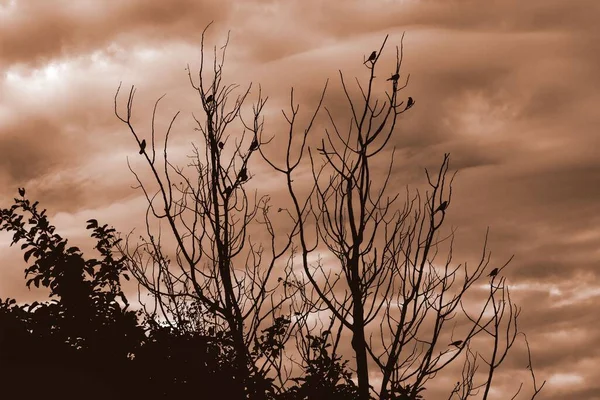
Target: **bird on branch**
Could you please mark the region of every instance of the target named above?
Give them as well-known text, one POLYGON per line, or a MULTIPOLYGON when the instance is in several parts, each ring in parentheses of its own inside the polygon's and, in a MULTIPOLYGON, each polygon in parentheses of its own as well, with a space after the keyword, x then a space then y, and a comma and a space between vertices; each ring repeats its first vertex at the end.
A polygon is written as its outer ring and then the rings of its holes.
POLYGON ((499 269, 498 268, 494 268, 490 273, 488 276, 491 277, 495 277, 499 273, 499 269))
POLYGON ((212 94, 206 97, 206 103, 210 103, 214 101, 214 97, 212 94))
POLYGON ((392 75, 389 79, 386 80, 389 81, 390 81, 390 80, 395 82, 398 81, 398 80, 400 76, 397 72, 396 74, 392 75))
POLYGON ((443 212, 447 209, 448 203, 447 201, 443 201, 434 212, 435 213, 439 212, 437 211, 441 211, 443 212))
POLYGON ((368 62, 372 62, 376 59, 377 53, 378 52, 374 51, 370 54, 369 58, 363 63, 366 64, 368 62))
POLYGON ((242 182, 248 180, 247 170, 246 167, 243 167, 240 171, 238 175, 239 180, 242 182))
POLYGON ((407 105, 404 111, 405 111, 411 108, 415 103, 412 97, 408 97, 407 105))
POLYGON ((258 149, 259 144, 257 138, 255 137, 252 142, 249 149, 251 151, 256 151, 254 150, 258 149))
POLYGON ((224 143, 220 141, 218 144, 219 149, 222 150, 224 147, 224 143))
POLYGON ((462 340, 459 340, 455 341, 449 344, 449 346, 454 346, 459 347, 463 342, 462 340))
POLYGON ((146 146, 146 141, 147 140, 143 139, 140 144, 140 149, 139 153, 140 155, 144 154, 146 146))
POLYGON ((24 197, 25 193, 25 188, 18 188, 19 195, 22 197, 24 197))

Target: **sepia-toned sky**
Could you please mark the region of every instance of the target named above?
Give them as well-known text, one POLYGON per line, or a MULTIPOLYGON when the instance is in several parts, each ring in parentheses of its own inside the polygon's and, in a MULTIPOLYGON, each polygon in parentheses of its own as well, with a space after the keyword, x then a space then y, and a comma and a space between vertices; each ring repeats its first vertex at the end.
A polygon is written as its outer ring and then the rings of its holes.
MULTIPOLYGON (((94 217, 124 232, 141 225, 146 205, 127 166, 128 157, 134 169, 144 169, 133 137, 113 115, 113 98, 120 81, 126 92, 132 84, 138 88, 134 111, 139 130, 148 135, 153 101, 166 93, 158 112, 163 125, 178 110, 183 111, 173 137, 171 153, 184 161, 194 139, 191 112, 201 109, 185 70, 187 63, 193 70, 198 67, 200 34, 210 21, 214 21, 207 40, 210 45, 221 45, 231 31, 224 79, 244 86, 254 81, 270 97, 265 114, 265 133, 282 126, 280 108, 285 106, 292 85, 304 108, 314 107, 325 81, 330 78, 329 106, 342 112, 338 68, 350 79, 367 77, 362 60, 390 34, 378 78, 382 80, 393 67, 395 48, 405 31, 403 72, 411 74, 406 94, 417 100, 413 109, 402 116, 393 140, 398 149, 395 183, 399 189, 425 183, 423 168, 438 165, 445 151, 451 153, 451 167, 458 169, 447 226, 457 227, 457 256, 478 257, 488 225, 492 258, 500 264, 515 254, 506 272, 516 302, 523 307, 520 328, 528 334, 538 379, 549 381, 539 399, 600 399, 600 157, 600 23, 600 3, 596 0, 175 0, 0 0, 0 206, 9 207, 19 187, 26 187, 29 197, 40 201, 63 236, 78 244, 86 244, 85 220, 94 217)), ((10 238, 2 235, 0 255, 0 296, 28 300, 36 296, 24 287, 22 253, 16 248, 9 248, 10 238)), ((265 165, 254 170, 258 190, 272 195, 275 205, 283 192, 265 165)), ((525 365, 509 364, 498 379, 500 387, 525 365)))

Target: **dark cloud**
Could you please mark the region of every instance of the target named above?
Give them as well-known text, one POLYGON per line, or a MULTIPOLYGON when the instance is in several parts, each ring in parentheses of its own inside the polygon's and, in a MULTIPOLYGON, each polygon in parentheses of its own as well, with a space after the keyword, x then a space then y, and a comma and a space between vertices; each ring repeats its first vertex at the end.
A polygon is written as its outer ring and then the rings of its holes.
POLYGON ((60 146, 58 142, 61 132, 61 127, 47 120, 41 119, 37 120, 23 120, 20 124, 7 127, 2 130, 0 137, 0 168, 5 176, 3 180, 8 185, 23 185, 30 180, 60 167, 59 165, 66 156, 70 155, 68 149, 60 146))
MULTIPOLYGON (((598 398, 597 373, 588 366, 600 362, 600 355, 592 349, 600 334, 594 317, 600 284, 598 279, 600 194, 598 93, 600 56, 597 20, 599 1, 517 0, 328 1, 306 0, 282 1, 76 1, 37 2, 21 0, 0 10, 0 180, 5 190, 0 197, 7 207, 21 185, 51 213, 63 235, 85 243, 84 220, 99 217, 125 231, 142 224, 145 204, 127 167, 127 157, 143 180, 149 172, 137 154, 137 143, 112 113, 113 97, 119 82, 123 81, 123 97, 133 83, 139 88, 133 113, 137 129, 148 140, 153 102, 167 92, 159 108, 158 128, 162 135, 171 115, 182 110, 173 134, 171 157, 178 165, 186 165, 191 141, 198 142, 190 114, 199 111, 197 95, 188 84, 185 64, 197 69, 200 33, 211 19, 216 21, 208 36, 207 48, 223 45, 228 29, 232 33, 224 78, 240 84, 259 83, 269 99, 265 123, 265 137, 277 137, 264 151, 276 158, 287 129, 279 108, 289 109, 290 87, 295 86, 295 100, 301 104, 297 132, 303 130, 327 78, 331 79, 325 103, 342 127, 349 123, 349 109, 339 82, 338 68, 342 70, 355 99, 360 97, 354 78, 364 81, 367 72, 361 61, 390 35, 376 75, 376 91, 385 90, 401 35, 405 31, 403 76, 412 76, 402 96, 416 99, 415 107, 401 117, 391 140, 396 147, 393 188, 425 188, 424 168, 437 169, 444 153, 451 152, 451 169, 458 169, 447 225, 457 227, 456 260, 478 258, 486 228, 491 226, 490 245, 496 264, 516 255, 506 271, 515 298, 524 309, 521 328, 528 333, 536 366, 540 366, 538 379, 550 379, 542 399, 575 398, 587 400, 598 398)), ((21 282, 20 254, 3 249, 0 293, 31 299, 21 282)), ((281 189, 281 179, 258 162, 250 169, 253 187, 271 195, 274 209, 289 201, 281 189)), ((511 385, 511 376, 521 372, 524 353, 521 348, 499 376, 500 385, 511 385)), ((316 147, 325 128, 331 128, 323 114, 316 122, 308 144, 316 147)), ((391 155, 389 151, 372 168, 379 174, 385 172, 391 155)), ((279 217, 275 226, 283 230, 286 222, 279 217)))
POLYGON ((124 2, 112 0, 103 2, 80 2, 60 1, 50 2, 16 1, 16 6, 12 7, 3 18, 4 23, 0 25, 0 46, 3 50, 2 63, 14 63, 39 64, 53 59, 102 48, 111 43, 122 41, 137 41, 136 37, 144 37, 144 41, 154 41, 166 43, 171 40, 198 40, 198 35, 211 20, 222 21, 228 16, 228 2, 181 0, 169 2, 136 0, 124 2))

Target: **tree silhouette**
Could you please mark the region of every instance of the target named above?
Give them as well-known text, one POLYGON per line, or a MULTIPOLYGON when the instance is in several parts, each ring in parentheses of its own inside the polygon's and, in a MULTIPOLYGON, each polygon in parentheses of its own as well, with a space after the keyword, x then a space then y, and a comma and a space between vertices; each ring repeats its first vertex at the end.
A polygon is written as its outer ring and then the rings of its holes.
MULTIPOLYGON (((13 301, 3 304, 3 334, 2 349, 3 365, 15 390, 34 390, 27 386, 20 388, 14 375, 19 366, 30 365, 29 370, 44 366, 49 369, 80 374, 99 385, 98 380, 90 377, 110 375, 111 369, 125 361, 128 353, 133 350, 144 334, 138 327, 136 312, 126 310, 127 301, 121 289, 119 278, 125 268, 121 259, 114 259, 111 248, 116 241, 114 230, 96 223, 89 226, 93 231, 92 236, 97 239, 96 248, 103 258, 85 260, 78 247, 68 247, 68 241, 55 232, 55 227, 49 223, 45 210, 39 211, 37 202, 31 203, 28 199, 20 198, 11 208, 0 210, 0 230, 13 232, 12 244, 21 243, 25 261, 31 264, 25 269, 26 284, 49 288, 50 302, 19 306, 13 301), (118 300, 126 301, 124 307, 118 300)), ((69 376, 54 375, 57 384, 61 383, 73 390, 79 387, 66 380, 69 376)), ((108 379, 97 392, 98 397, 103 389, 112 392, 112 383, 108 379)), ((51 373, 43 376, 49 382, 51 373)))
POLYGON ((50 224, 45 210, 39 211, 37 202, 32 203, 27 199, 17 199, 11 208, 0 210, 0 231, 14 232, 12 244, 21 243, 25 261, 32 264, 26 268, 27 286, 48 287, 51 301, 20 305, 13 299, 0 300, 0 382, 4 394, 23 399, 38 399, 58 390, 65 399, 75 396, 93 399, 159 398, 195 395, 200 387, 207 395, 228 394, 227 389, 235 382, 230 361, 232 357, 231 339, 222 335, 202 335, 162 326, 147 313, 129 310, 129 303, 121 287, 120 278, 129 279, 123 257, 115 257, 113 250, 120 241, 113 228, 98 224, 97 220, 89 220, 87 227, 97 242, 95 248, 102 256, 98 259, 85 259, 78 248, 68 246, 68 241, 55 232, 55 227, 50 224))
POLYGON ((24 261, 33 263, 25 269, 26 286, 48 287, 50 298, 58 298, 54 304, 58 305, 56 334, 61 336, 65 342, 75 347, 92 349, 97 342, 91 336, 107 337, 112 325, 127 321, 135 326, 136 316, 134 312, 126 310, 128 303, 121 289, 120 278, 121 274, 128 279, 125 269, 124 258, 114 259, 112 248, 120 239, 115 238, 115 230, 105 225, 101 226, 94 220, 89 221, 88 229, 93 229, 92 235, 97 241, 96 248, 101 255, 101 259, 85 259, 79 248, 68 246, 68 241, 55 232, 56 228, 50 224, 45 210, 39 211, 37 202, 32 203, 27 199, 15 199, 15 203, 11 208, 0 210, 0 231, 14 232, 11 245, 21 243, 21 248, 24 252, 24 261), (118 300, 123 301, 124 305, 119 304, 118 300))
MULTIPOLYGON (((519 334, 517 320, 520 310, 512 301, 505 279, 490 283, 487 297, 480 305, 480 313, 473 315, 465 309, 466 294, 471 293, 490 263, 486 233, 481 260, 473 267, 453 263, 453 232, 442 237, 441 229, 451 202, 453 175, 448 177, 450 155, 445 154, 437 174, 433 176, 425 169, 430 191, 408 195, 402 205, 396 184, 391 185, 395 149, 393 145, 401 115, 414 106, 414 99, 409 96, 405 107, 399 95, 407 86, 409 77, 401 86, 394 78, 391 92, 387 89, 382 99, 377 98, 375 74, 382 59, 387 36, 379 51, 371 53, 366 66, 369 75, 365 84, 358 81, 358 95, 354 94, 340 70, 340 82, 348 104, 346 115, 339 117, 325 106, 328 125, 320 145, 311 137, 315 112, 298 135, 298 108, 291 93, 291 110, 284 115, 289 125, 285 161, 261 153, 273 169, 284 175, 291 203, 290 212, 294 227, 291 233, 299 248, 302 271, 294 276, 300 287, 312 288, 301 291, 309 307, 331 314, 331 327, 339 332, 329 338, 335 349, 346 337, 354 353, 359 399, 366 400, 374 396, 381 399, 420 399, 427 383, 455 360, 463 361, 467 367, 465 378, 450 396, 472 397, 481 388, 486 399, 495 374, 519 334), (468 360, 458 357, 471 350, 471 340, 488 337, 491 350, 482 347, 468 360), (454 321, 460 322, 464 339, 450 350, 444 338, 454 332, 454 321), (300 185, 294 177, 306 168, 312 170, 313 184, 307 191, 305 178, 300 185), (484 381, 474 382, 477 361, 487 366, 488 374, 484 381), (376 372, 381 378, 381 386, 373 389, 369 379, 376 372), (330 255, 328 264, 321 262, 323 253, 330 255), (448 255, 440 260, 443 249, 448 255)), ((396 48, 395 76, 401 74, 403 51, 401 46, 396 48)))
MULTIPOLYGON (((283 391, 290 376, 284 369, 284 347, 299 320, 291 321, 290 301, 297 289, 273 279, 274 266, 287 256, 292 241, 279 239, 269 216, 269 199, 266 195, 252 200, 244 187, 251 179, 248 173, 248 165, 259 146, 257 139, 263 129, 262 112, 266 102, 259 89, 250 119, 242 118, 241 110, 250 92, 250 86, 236 97, 232 105, 228 107, 227 99, 234 96, 237 85, 227 85, 222 82, 222 70, 227 48, 226 42, 211 71, 205 70, 204 49, 204 30, 202 37, 199 72, 195 81, 188 65, 190 85, 199 93, 204 118, 194 117, 202 144, 193 148, 191 170, 177 167, 168 159, 168 142, 173 124, 179 113, 175 114, 165 133, 163 159, 155 158, 156 140, 154 127, 149 145, 152 154, 147 161, 157 193, 148 192, 150 185, 133 172, 148 202, 147 231, 141 243, 135 244, 130 238, 119 247, 127 257, 128 267, 143 288, 152 294, 157 303, 148 313, 159 316, 170 326, 194 334, 211 329, 229 339, 233 351, 229 356, 230 364, 235 367, 235 379, 230 386, 236 393, 235 398, 264 398, 283 391), (156 221, 167 224, 169 234, 176 244, 174 249, 169 249, 163 242, 164 230, 153 230, 156 221), (230 141, 229 125, 235 122, 242 125, 249 134, 230 141), (255 243, 248 232, 258 230, 271 239, 264 243, 255 243), (198 309, 192 322, 182 316, 192 303, 198 309), (224 142, 233 143, 233 155, 227 158, 220 150, 224 142), (260 332, 277 328, 277 337, 266 337, 260 332), (205 97, 208 92, 217 94, 205 97)), ((115 114, 127 126, 137 142, 141 134, 131 123, 132 107, 135 89, 131 88, 126 113, 120 113, 118 107, 119 89, 115 96, 115 114)), ((154 122, 159 99, 155 104, 152 121, 154 122)))

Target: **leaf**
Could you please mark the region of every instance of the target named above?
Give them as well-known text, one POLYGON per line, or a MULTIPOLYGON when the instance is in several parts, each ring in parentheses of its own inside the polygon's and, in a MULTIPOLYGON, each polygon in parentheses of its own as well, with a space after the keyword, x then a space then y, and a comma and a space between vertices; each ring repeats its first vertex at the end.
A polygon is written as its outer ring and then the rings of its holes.
POLYGON ((92 267, 96 266, 101 264, 101 262, 96 259, 88 259, 90 260, 86 260, 85 264, 92 267))
POLYGON ((25 252, 24 257, 25 262, 28 262, 29 259, 33 253, 34 253, 36 249, 34 248, 32 248, 25 252))
POLYGON ((40 303, 36 301, 33 302, 33 303, 29 305, 28 310, 28 312, 32 312, 32 310, 36 308, 36 307, 41 304, 40 303))

